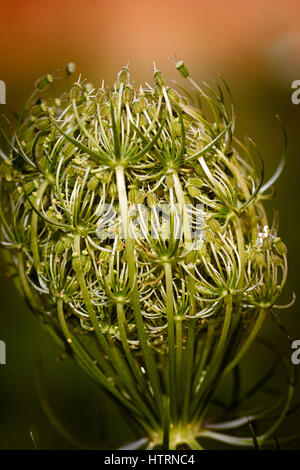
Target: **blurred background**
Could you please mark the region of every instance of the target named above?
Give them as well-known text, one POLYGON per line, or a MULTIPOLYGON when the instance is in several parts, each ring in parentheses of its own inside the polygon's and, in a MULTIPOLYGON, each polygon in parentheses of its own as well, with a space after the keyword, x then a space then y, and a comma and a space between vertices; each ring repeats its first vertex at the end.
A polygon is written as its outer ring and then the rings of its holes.
MULTIPOLYGON (((48 0, 1 0, 0 35, 0 79, 5 81, 7 88, 7 105, 0 105, 0 111, 10 116, 20 110, 36 79, 46 73, 52 73, 74 60, 79 72, 96 86, 104 79, 107 84, 112 84, 120 68, 130 60, 131 76, 136 84, 152 80, 153 60, 169 81, 179 78, 171 60, 184 59, 194 79, 212 82, 215 78, 215 72, 220 72, 230 85, 237 111, 237 133, 240 138, 250 136, 258 145, 265 159, 266 177, 271 175, 279 162, 282 146, 282 134, 274 114, 279 113, 287 131, 289 143, 288 161, 283 174, 276 184, 276 196, 266 205, 271 219, 274 208, 280 212, 280 235, 288 246, 289 264, 289 279, 282 302, 289 301, 293 291, 299 292, 300 177, 300 105, 294 105, 291 100, 291 83, 300 78, 300 0, 260 0, 209 0, 62 0, 58 1, 48 0)), ((62 353, 28 310, 6 274, 4 263, 0 264, 0 339, 7 343, 7 365, 0 365, 0 449, 30 449, 34 447, 30 433, 41 449, 64 449, 75 448, 80 440, 82 448, 115 448, 135 438, 126 418, 89 380, 70 359, 59 360, 62 353), (44 414, 42 407, 51 405, 63 426, 72 431, 72 442, 63 437, 44 414), (36 383, 37 365, 40 361, 43 387, 42 405, 37 392, 36 383)), ((263 374, 271 359, 262 347, 252 348, 243 365, 242 388, 263 374)), ((300 339, 299 300, 291 309, 280 311, 280 319, 292 339, 300 339)), ((273 340, 281 353, 289 357, 292 351, 285 332, 280 331, 270 319, 264 326, 263 336, 273 340)), ((280 429, 279 436, 300 432, 300 412, 288 417, 280 429)), ((283 386, 283 377, 279 374, 273 381, 273 391, 283 386)), ((284 448, 300 449, 300 441, 295 440, 284 448)), ((300 399, 299 388, 295 400, 300 399)))

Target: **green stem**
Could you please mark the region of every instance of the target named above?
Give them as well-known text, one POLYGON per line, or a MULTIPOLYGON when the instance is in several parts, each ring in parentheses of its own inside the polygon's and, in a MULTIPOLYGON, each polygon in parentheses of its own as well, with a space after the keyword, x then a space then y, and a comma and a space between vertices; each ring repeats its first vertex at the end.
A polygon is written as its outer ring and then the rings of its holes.
MULTIPOLYGON (((31 244, 32 252, 36 269, 37 269, 38 274, 40 274, 40 266, 39 247, 37 231, 38 231, 38 223, 39 217, 37 213, 38 212, 32 211, 31 224, 31 231, 30 229, 31 237, 31 244)), ((40 203, 41 200, 49 184, 49 183, 46 179, 41 185, 38 190, 37 193, 37 208, 39 207, 40 203)))
POLYGON ((81 290, 86 308, 99 341, 103 349, 108 356, 110 360, 121 380, 131 395, 136 401, 145 415, 154 426, 157 426, 152 415, 143 400, 137 392, 134 382, 125 362, 122 357, 118 354, 117 350, 109 346, 104 335, 97 319, 93 305, 91 301, 88 289, 86 285, 81 258, 80 256, 81 250, 80 245, 81 235, 76 234, 74 238, 74 253, 78 257, 77 261, 78 261, 77 269, 75 269, 77 280, 81 290))
POLYGON ((177 386, 178 402, 180 402, 182 389, 182 384, 180 383, 181 379, 182 369, 182 348, 183 350, 182 341, 182 322, 181 318, 176 320, 176 380, 177 386))
POLYGON ((58 299, 57 303, 57 307, 58 317, 62 331, 66 339, 67 343, 72 350, 78 362, 95 381, 100 384, 123 405, 136 415, 139 416, 140 412, 129 400, 125 398, 112 386, 93 359, 89 355, 69 330, 65 317, 64 313, 63 304, 63 299, 58 299))
MULTIPOLYGON (((183 418, 183 422, 187 422, 190 396, 192 385, 193 360, 194 356, 195 330, 195 319, 188 319, 188 337, 185 360, 184 388, 183 405, 183 410, 182 414, 183 418)), ((183 230, 186 249, 190 249, 192 243, 190 218, 186 206, 184 192, 177 172, 173 170, 173 177, 175 193, 178 201, 183 219, 183 230)), ((190 314, 195 315, 195 283, 192 276, 188 280, 187 288, 190 300, 190 314)), ((193 261, 193 255, 191 252, 187 258, 187 263, 193 261)), ((180 322, 180 328, 182 328, 182 322, 180 322)))
POLYGON ((137 331, 147 370, 160 415, 163 416, 163 410, 161 400, 161 394, 159 378, 157 370, 155 366, 154 359, 147 342, 139 299, 139 295, 137 286, 136 273, 135 257, 133 241, 129 228, 128 205, 127 195, 125 181, 124 169, 121 165, 115 168, 116 174, 119 202, 119 206, 124 233, 126 254, 127 254, 128 273, 132 291, 132 303, 135 319, 137 331))
POLYGON ((240 361, 247 351, 255 339, 262 325, 266 315, 266 313, 265 309, 260 309, 260 311, 256 321, 249 335, 241 348, 232 361, 228 364, 223 373, 223 376, 227 375, 240 361))
POLYGON ((187 422, 189 417, 188 415, 190 406, 191 392, 192 384, 193 362, 194 353, 195 333, 195 319, 189 319, 188 330, 188 338, 186 351, 185 370, 184 381, 185 385, 184 389, 182 421, 185 423, 187 422))
POLYGON ((168 325, 168 348, 169 370, 170 399, 170 405, 172 421, 173 420, 175 424, 177 420, 176 392, 176 380, 175 357, 175 351, 174 328, 174 322, 173 299, 172 272, 172 268, 170 262, 164 263, 166 286, 166 309, 168 325))
POLYGON ((212 359, 209 368, 201 386, 192 403, 191 407, 191 411, 192 415, 201 413, 203 409, 203 404, 200 408, 199 404, 204 397, 203 401, 205 404, 205 399, 210 390, 219 372, 220 367, 229 333, 232 315, 232 297, 230 294, 225 301, 226 308, 224 321, 222 330, 215 354, 212 359))
MULTIPOLYGON (((145 387, 145 382, 141 372, 139 364, 134 360, 128 341, 126 331, 126 321, 124 308, 121 303, 117 303, 117 315, 121 340, 122 344, 127 360, 138 383, 144 394, 147 395, 149 400, 151 401, 152 397, 148 395, 147 384, 145 387)), ((152 407, 154 404, 152 402, 152 407)))
POLYGON ((201 350, 201 354, 198 367, 193 383, 193 388, 192 390, 195 394, 198 390, 198 385, 200 385, 201 376, 202 376, 206 363, 207 359, 212 347, 213 341, 214 326, 211 322, 208 326, 208 330, 205 337, 205 342, 202 352, 201 350))

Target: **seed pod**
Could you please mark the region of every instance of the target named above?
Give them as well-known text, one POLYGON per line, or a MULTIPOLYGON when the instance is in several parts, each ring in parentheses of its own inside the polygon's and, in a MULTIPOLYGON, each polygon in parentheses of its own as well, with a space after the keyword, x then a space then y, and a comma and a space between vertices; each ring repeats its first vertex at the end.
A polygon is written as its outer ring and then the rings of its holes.
POLYGON ((78 253, 73 252, 72 257, 72 266, 75 272, 77 272, 81 270, 82 264, 80 256, 80 254, 78 253))
POLYGON ((91 178, 88 183, 88 189, 91 191, 97 190, 96 189, 99 183, 99 179, 95 176, 91 178))
POLYGON ((180 96, 175 90, 171 89, 168 90, 168 95, 171 100, 175 103, 177 104, 180 103, 180 96))
POLYGON ((284 242, 283 242, 279 239, 278 241, 274 242, 274 246, 277 253, 281 256, 283 256, 287 254, 287 248, 284 242))
POLYGON ((154 106, 150 104, 148 107, 147 111, 151 120, 153 120, 155 116, 156 112, 154 107, 152 107, 154 106))
POLYGON ((35 86, 39 91, 42 91, 46 89, 49 85, 53 83, 53 76, 49 74, 48 74, 44 76, 43 77, 36 81, 35 86))
POLYGON ((282 258, 279 256, 275 254, 272 254, 271 257, 272 262, 276 265, 274 266, 281 266, 282 264, 282 258))
POLYGON ((129 86, 126 86, 123 93, 123 101, 126 103, 130 104, 132 102, 134 95, 133 89, 129 86))
POLYGON ((78 102, 82 99, 82 88, 80 84, 77 83, 73 85, 70 91, 70 98, 75 101, 78 102))
POLYGON ((70 142, 68 142, 64 145, 63 150, 63 152, 66 158, 69 158, 76 150, 77 149, 73 147, 75 146, 70 142))
POLYGON ((265 257, 263 253, 263 251, 262 253, 261 251, 257 253, 255 257, 255 263, 256 263, 258 267, 263 267, 265 264, 265 257))
POLYGON ((87 116, 91 116, 95 115, 96 111, 96 106, 97 108, 96 102, 92 101, 88 101, 90 102, 87 102, 86 112, 87 116))
POLYGON ((155 194, 153 193, 152 193, 147 196, 147 203, 149 207, 156 205, 158 202, 158 200, 155 194))
POLYGON ((157 69, 154 73, 154 77, 156 85, 160 88, 164 87, 165 86, 165 82, 160 71, 158 70, 157 69))
POLYGON ((62 239, 58 241, 55 247, 56 254, 60 255, 65 249, 65 239, 62 238, 62 239))
POLYGON ((119 94, 116 92, 114 92, 111 96, 111 101, 114 108, 116 108, 118 106, 119 94))
POLYGON ((263 245, 264 243, 264 248, 267 250, 271 250, 272 248, 272 243, 270 239, 271 238, 267 238, 266 240, 265 238, 263 245))
POLYGON ((139 123, 141 127, 146 127, 147 125, 147 120, 145 116, 146 115, 141 114, 139 118, 139 123))
POLYGON ((106 171, 102 173, 97 173, 96 176, 103 184, 107 184, 109 181, 110 177, 110 173, 106 171))
POLYGON ((69 62, 71 63, 68 63, 66 67, 66 71, 67 75, 69 75, 73 74, 76 70, 76 64, 73 62, 69 62))
POLYGON ((221 239, 217 237, 215 237, 214 240, 214 246, 216 253, 217 251, 218 253, 219 249, 220 251, 223 245, 223 243, 221 239))
POLYGON ((178 61, 176 64, 176 68, 184 78, 188 78, 190 75, 188 70, 185 65, 183 61, 178 61))
POLYGON ((100 111, 100 115, 103 119, 104 118, 110 113, 110 104, 106 103, 105 103, 101 106, 100 111))
POLYGON ((105 91, 103 89, 99 89, 97 92, 96 96, 96 100, 97 104, 101 106, 101 105, 105 103, 106 99, 105 91))
POLYGON ((187 184, 193 186, 197 188, 201 188, 203 185, 203 180, 200 178, 194 177, 192 177, 188 179, 187 184))
POLYGON ((73 235, 69 234, 64 240, 65 247, 66 249, 70 249, 72 247, 73 241, 73 235))
POLYGON ((135 100, 137 101, 134 101, 131 105, 132 110, 135 114, 139 114, 141 111, 141 109, 139 101, 135 100))
POLYGON ((257 249, 253 246, 249 249, 247 258, 250 263, 254 261, 257 251, 257 249))
POLYGON ((192 198, 196 198, 200 196, 201 196, 201 191, 198 187, 192 186, 188 185, 190 186, 187 186, 187 190, 189 194, 192 198))
POLYGON ((177 136, 180 136, 182 132, 181 124, 177 122, 175 123, 174 124, 174 131, 177 136))
POLYGON ((118 193, 116 184, 113 182, 112 181, 109 185, 108 190, 109 194, 112 198, 116 197, 117 193, 118 193))
POLYGON ((49 117, 45 116, 40 118, 36 121, 36 125, 38 129, 42 130, 46 130, 50 125, 50 121, 49 117))
POLYGON ((213 242, 215 237, 214 232, 210 229, 209 228, 205 230, 204 237, 205 241, 209 243, 213 242))
POLYGON ((91 83, 86 83, 84 86, 84 90, 89 94, 94 88, 93 84, 91 83))
POLYGON ((129 70, 127 66, 122 68, 118 75, 118 82, 123 84, 127 84, 129 79, 129 70))
POLYGON ((33 181, 31 181, 27 183, 24 186, 24 188, 27 194, 29 195, 36 189, 35 185, 33 181))
POLYGON ((85 274, 89 273, 92 267, 92 261, 90 257, 91 256, 84 256, 83 258, 82 256, 83 264, 83 270, 85 274))
POLYGON ((141 96, 139 100, 140 109, 141 113, 142 111, 146 111, 148 106, 148 102, 146 97, 145 96, 141 96))
POLYGON ((211 228, 213 232, 218 233, 222 232, 221 231, 221 227, 218 221, 213 217, 212 217, 208 219, 206 223, 211 228))

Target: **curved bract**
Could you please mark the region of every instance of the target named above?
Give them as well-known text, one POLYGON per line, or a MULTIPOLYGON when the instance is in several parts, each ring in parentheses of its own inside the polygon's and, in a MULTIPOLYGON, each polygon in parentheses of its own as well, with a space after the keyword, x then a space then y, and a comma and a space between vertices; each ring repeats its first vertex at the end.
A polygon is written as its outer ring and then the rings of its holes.
MULTIPOLYGON (((239 445, 252 445, 252 437, 238 438, 210 430, 204 418, 216 387, 224 375, 234 370, 256 337, 266 315, 282 292, 287 276, 286 247, 277 234, 277 222, 270 226, 263 206, 264 192, 270 185, 263 185, 263 161, 254 144, 247 148, 234 137, 235 115, 229 91, 225 83, 203 90, 193 81, 183 63, 179 62, 176 69, 193 85, 194 99, 169 87, 158 70, 154 70, 154 84, 136 89, 130 84, 128 67, 122 68, 113 89, 96 88, 80 79, 60 95, 56 95, 53 76, 48 75, 39 80, 15 127, 6 141, 8 147, 2 151, 1 205, 2 247, 8 250, 11 270, 17 273, 17 282, 32 309, 48 329, 95 381, 103 387, 125 408, 144 430, 151 441, 149 448, 159 444, 172 449, 181 444, 200 449, 201 436, 239 445)), ((274 430, 274 426, 257 440, 263 443, 274 430)))

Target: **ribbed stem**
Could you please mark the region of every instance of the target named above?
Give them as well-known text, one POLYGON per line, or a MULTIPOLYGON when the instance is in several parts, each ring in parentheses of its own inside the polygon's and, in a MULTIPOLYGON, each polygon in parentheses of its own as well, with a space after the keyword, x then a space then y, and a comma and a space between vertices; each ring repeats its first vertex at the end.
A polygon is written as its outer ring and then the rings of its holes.
POLYGON ((177 420, 177 394, 176 379, 175 356, 175 341, 174 322, 173 299, 172 274, 172 265, 167 261, 164 265, 165 274, 166 290, 166 309, 168 325, 168 349, 169 371, 170 400, 171 419, 175 424, 177 420))
MULTIPOLYGON (((187 423, 191 389, 192 387, 193 368, 195 333, 195 319, 188 319, 188 337, 185 355, 185 367, 183 381, 184 381, 183 404, 183 409, 182 413, 183 417, 183 422, 187 423)), ((191 235, 191 226, 190 219, 185 202, 184 192, 177 172, 173 171, 174 188, 183 219, 183 229, 185 244, 187 251, 191 246, 192 242, 191 235)), ((195 303, 195 284, 192 276, 188 279, 187 290, 189 294, 190 304, 190 314, 194 315, 196 310, 195 303)), ((186 263, 192 262, 193 255, 191 252, 187 257, 186 263)), ((182 329, 182 325, 180 321, 180 326, 182 329)))
POLYGON ((241 348, 236 354, 233 360, 228 364, 223 373, 224 377, 226 375, 237 365, 248 350, 251 345, 255 339, 261 327, 266 316, 266 311, 265 309, 261 309, 254 325, 249 335, 243 344, 241 348))
POLYGON ((220 339, 217 346, 216 351, 211 361, 204 379, 202 384, 198 392, 195 396, 192 403, 190 411, 191 411, 191 416, 198 416, 203 410, 203 406, 201 403, 206 395, 210 390, 213 385, 215 380, 219 373, 220 366, 225 349, 226 343, 229 335, 229 331, 231 322, 232 312, 232 296, 228 296, 225 301, 225 315, 221 334, 220 339))
POLYGON ((129 227, 128 206, 127 192, 126 190, 124 170, 122 166, 119 166, 115 168, 116 174, 119 202, 119 207, 123 227, 125 242, 125 246, 127 257, 128 271, 132 295, 131 299, 134 312, 138 336, 145 360, 146 370, 147 370, 160 415, 163 416, 163 412, 161 400, 161 393, 159 379, 157 370, 155 366, 154 359, 148 345, 143 322, 141 309, 139 299, 139 295, 137 285, 134 247, 132 238, 129 227))

